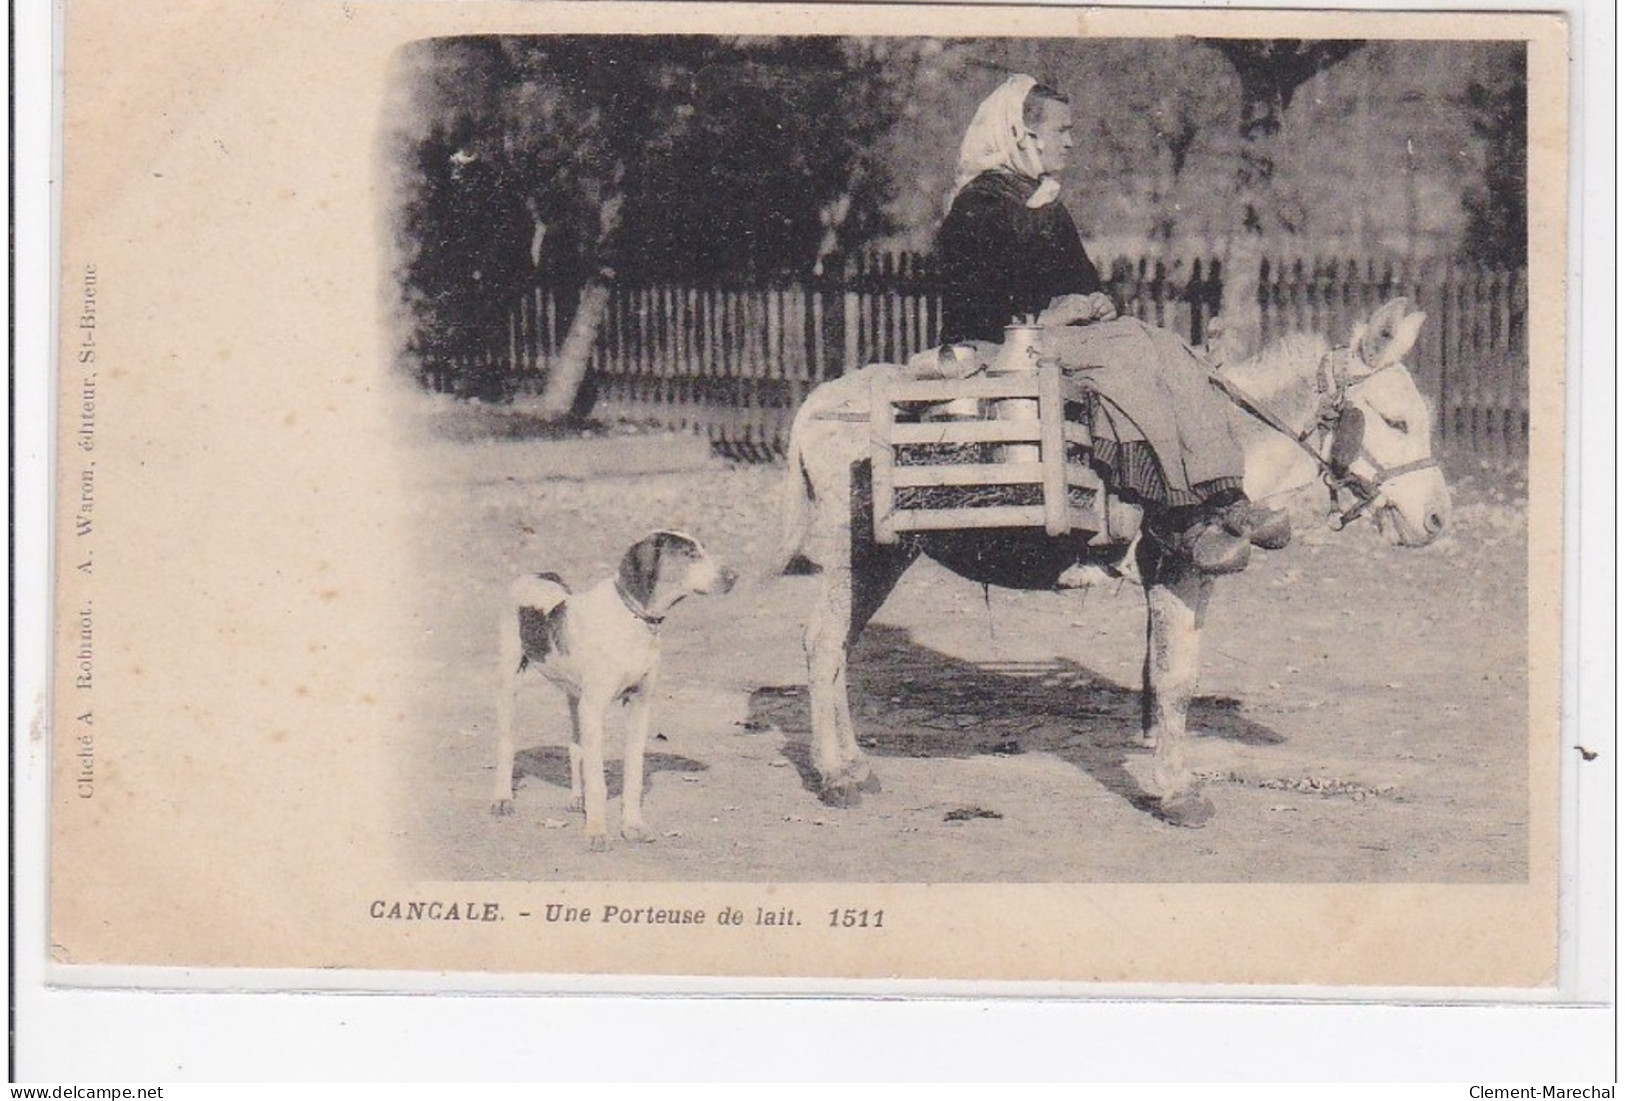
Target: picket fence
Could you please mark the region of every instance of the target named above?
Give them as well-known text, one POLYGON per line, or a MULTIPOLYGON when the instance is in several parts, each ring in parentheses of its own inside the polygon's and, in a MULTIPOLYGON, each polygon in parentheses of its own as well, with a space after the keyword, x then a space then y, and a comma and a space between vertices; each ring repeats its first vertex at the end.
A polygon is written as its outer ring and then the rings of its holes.
POLYGON ((1355 261, 1301 260, 1260 266, 1259 295, 1263 340, 1307 329, 1346 341, 1353 326, 1390 298, 1401 294, 1429 315, 1408 362, 1421 390, 1433 400, 1438 419, 1437 436, 1445 444, 1484 457, 1524 459, 1527 455, 1529 422, 1526 273, 1488 270, 1446 264, 1414 268, 1355 261))
MULTIPOLYGON (((851 257, 832 274, 791 283, 760 285, 617 285, 590 361, 588 381, 594 414, 704 432, 724 451, 756 458, 783 451, 793 413, 810 388, 858 364, 901 361, 935 343, 940 321, 940 298, 930 258, 912 254, 880 253, 851 257)), ((1403 293, 1430 315, 1411 361, 1423 390, 1437 403, 1441 442, 1487 456, 1519 458, 1526 453, 1528 428, 1527 291, 1524 272, 1500 272, 1445 265, 1412 269, 1366 261, 1320 259, 1262 263, 1257 288, 1263 338, 1311 329, 1344 340, 1354 324, 1392 296, 1403 293)), ((500 383, 501 392, 540 390, 568 328, 576 291, 545 286, 529 289, 487 345, 435 361, 425 375, 431 387, 449 390, 500 383)), ((1108 268, 1108 290, 1126 312, 1200 345, 1223 299, 1223 269, 1217 261, 1169 262, 1122 258, 1108 268)))

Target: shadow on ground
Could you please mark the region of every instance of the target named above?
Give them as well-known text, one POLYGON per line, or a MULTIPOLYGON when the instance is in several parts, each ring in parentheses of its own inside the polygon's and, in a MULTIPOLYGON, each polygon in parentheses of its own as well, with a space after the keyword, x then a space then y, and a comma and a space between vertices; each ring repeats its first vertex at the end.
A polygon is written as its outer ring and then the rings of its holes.
POLYGON ((434 438, 463 443, 475 443, 487 440, 527 440, 558 441, 610 435, 610 429, 602 423, 573 415, 560 419, 546 419, 532 413, 510 407, 480 403, 459 403, 433 411, 422 419, 425 427, 434 438))
MULTIPOLYGON (((548 746, 518 751, 515 755, 514 775, 516 782, 525 779, 534 779, 552 786, 568 790, 570 786, 570 771, 567 748, 559 746, 548 746)), ((661 772, 693 773, 705 771, 709 766, 693 759, 673 754, 650 752, 645 755, 644 795, 648 795, 654 774, 661 772)), ((605 761, 606 784, 609 798, 619 797, 623 787, 623 762, 617 758, 605 761)))
MULTIPOLYGON (((969 662, 921 646, 902 628, 873 624, 853 650, 849 671, 852 711, 860 745, 872 757, 957 758, 1044 752, 1067 761, 1137 808, 1149 812, 1152 806, 1140 784, 1125 767, 1130 757, 1150 752, 1140 744, 1141 692, 1110 681, 1084 665, 1068 660, 998 664, 969 662)), ((810 707, 805 685, 759 687, 751 695, 747 725, 754 730, 778 729, 786 736, 780 752, 797 770, 805 789, 816 794, 822 789, 811 761, 810 707)), ((1214 738, 1250 746, 1279 745, 1284 736, 1241 715, 1239 699, 1226 696, 1197 696, 1190 702, 1190 738, 1214 738)))

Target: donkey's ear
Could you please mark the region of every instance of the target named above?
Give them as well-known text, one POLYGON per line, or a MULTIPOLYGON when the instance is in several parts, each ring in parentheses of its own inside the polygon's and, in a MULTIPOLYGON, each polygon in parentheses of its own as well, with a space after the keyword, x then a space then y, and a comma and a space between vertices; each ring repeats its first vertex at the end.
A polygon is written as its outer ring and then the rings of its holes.
POLYGON ((1395 328, 1392 338, 1385 347, 1380 350, 1377 359, 1371 364, 1375 368, 1388 366, 1401 361, 1414 347, 1427 317, 1426 312, 1418 311, 1404 317, 1395 328))
POLYGON ((1373 368, 1378 366, 1386 349, 1391 345, 1403 322, 1409 309, 1408 300, 1402 296, 1389 301, 1379 308, 1365 324, 1357 328, 1353 341, 1361 361, 1373 368))

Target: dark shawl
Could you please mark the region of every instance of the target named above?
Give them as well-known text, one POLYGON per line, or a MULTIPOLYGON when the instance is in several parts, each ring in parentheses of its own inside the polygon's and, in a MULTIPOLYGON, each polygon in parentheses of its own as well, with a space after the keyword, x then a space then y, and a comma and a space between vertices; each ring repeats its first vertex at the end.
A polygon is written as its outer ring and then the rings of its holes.
POLYGON ((1002 342, 1004 328, 1015 317, 1041 313, 1054 297, 1065 294, 1089 294, 1103 289, 1098 273, 1086 253, 1071 216, 1058 199, 1036 209, 1025 206, 1039 182, 1010 172, 993 170, 978 175, 960 191, 938 233, 935 250, 943 290, 941 344, 970 340, 1002 342))

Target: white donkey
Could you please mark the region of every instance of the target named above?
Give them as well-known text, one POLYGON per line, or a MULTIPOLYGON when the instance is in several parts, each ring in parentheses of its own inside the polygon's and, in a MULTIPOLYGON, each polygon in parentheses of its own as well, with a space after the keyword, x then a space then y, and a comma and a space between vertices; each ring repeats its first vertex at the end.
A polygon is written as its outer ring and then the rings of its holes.
MULTIPOLYGON (((973 580, 1023 587, 1052 587, 1060 572, 1085 549, 1082 541, 1052 540, 1023 531, 907 538, 896 545, 879 545, 874 538, 869 464, 871 387, 897 376, 898 367, 878 364, 828 382, 813 390, 795 417, 789 446, 782 564, 804 558, 821 572, 820 595, 805 631, 814 762, 824 802, 850 806, 879 785, 857 742, 848 702, 847 652, 912 562, 923 552, 973 580), (1021 560, 1007 574, 1019 580, 1001 582, 1000 558, 1021 560)), ((1246 490, 1257 501, 1328 477, 1342 512, 1334 527, 1364 513, 1398 546, 1425 546, 1443 530, 1451 507, 1448 488, 1431 452, 1432 417, 1404 362, 1426 317, 1396 298, 1355 328, 1349 345, 1333 349, 1319 336, 1292 336, 1221 372, 1231 394, 1257 411, 1234 414, 1246 423, 1246 490)), ((1184 761, 1186 715, 1197 681, 1200 639, 1214 578, 1144 537, 1136 559, 1148 606, 1147 650, 1144 665, 1144 740, 1155 749, 1148 805, 1163 821, 1200 827, 1214 811, 1184 761)))

